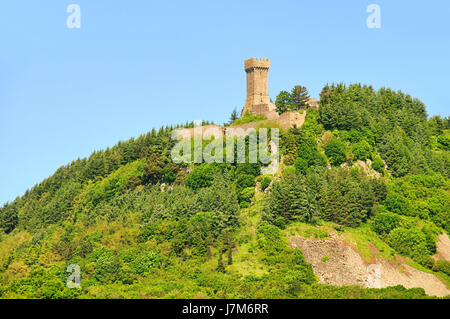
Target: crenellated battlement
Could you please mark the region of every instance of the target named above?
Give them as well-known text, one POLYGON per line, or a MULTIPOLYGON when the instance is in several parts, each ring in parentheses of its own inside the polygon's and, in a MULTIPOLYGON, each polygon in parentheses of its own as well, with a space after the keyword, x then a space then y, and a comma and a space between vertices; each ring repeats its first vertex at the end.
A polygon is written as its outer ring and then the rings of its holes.
POLYGON ((270 66, 270 58, 257 58, 253 57, 244 61, 247 80, 247 96, 245 105, 242 114, 243 116, 248 110, 251 114, 258 115, 263 115, 267 117, 276 117, 275 106, 271 103, 268 91, 268 73, 270 66))
POLYGON ((251 69, 260 68, 265 69, 269 69, 270 67, 270 59, 268 58, 251 58, 244 61, 245 69, 246 72, 250 71, 251 69))

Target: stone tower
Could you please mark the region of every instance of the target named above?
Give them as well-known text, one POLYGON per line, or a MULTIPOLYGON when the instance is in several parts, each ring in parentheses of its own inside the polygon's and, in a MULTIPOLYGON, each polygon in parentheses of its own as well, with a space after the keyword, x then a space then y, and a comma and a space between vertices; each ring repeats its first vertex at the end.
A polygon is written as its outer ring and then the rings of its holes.
POLYGON ((270 67, 270 59, 266 58, 251 58, 244 61, 245 68, 247 79, 247 98, 241 116, 243 116, 248 110, 251 114, 258 115, 264 115, 269 119, 273 119, 279 117, 275 110, 275 105, 270 102, 270 98, 268 92, 268 71, 270 67))

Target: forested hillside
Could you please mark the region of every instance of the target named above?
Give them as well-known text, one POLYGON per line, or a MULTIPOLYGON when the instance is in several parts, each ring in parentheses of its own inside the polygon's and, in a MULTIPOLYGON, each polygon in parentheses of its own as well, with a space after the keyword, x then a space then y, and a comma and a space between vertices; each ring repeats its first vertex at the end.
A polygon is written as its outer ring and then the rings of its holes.
POLYGON ((424 103, 408 95, 388 89, 374 90, 371 86, 338 84, 324 87, 320 96, 319 109, 307 108, 305 125, 280 132, 281 166, 275 175, 261 175, 259 164, 175 164, 170 157, 175 141, 171 140, 172 129, 193 126, 192 122, 176 127, 166 127, 93 154, 87 159, 79 159, 57 170, 55 174, 0 209, 0 298, 259 298, 426 298, 423 288, 407 289, 400 286, 378 289, 368 289, 357 286, 338 287, 321 284, 299 249, 289 248, 289 226, 302 224, 312 230, 311 236, 325 237, 329 234, 314 234, 316 227, 326 225, 341 234, 347 231, 364 231, 371 242, 388 247, 390 258, 403 257, 416 267, 436 275, 450 287, 450 265, 448 261, 433 259, 438 235, 450 231, 450 119, 437 116, 428 117, 424 103), (81 270, 81 289, 66 288, 67 267, 72 264, 79 265, 81 270))

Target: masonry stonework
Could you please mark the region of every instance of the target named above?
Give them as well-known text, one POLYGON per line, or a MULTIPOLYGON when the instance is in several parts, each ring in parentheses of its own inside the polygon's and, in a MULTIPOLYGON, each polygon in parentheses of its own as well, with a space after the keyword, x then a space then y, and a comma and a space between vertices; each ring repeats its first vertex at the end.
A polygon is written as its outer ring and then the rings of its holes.
MULTIPOLYGON (((218 137, 226 135, 241 136, 247 135, 249 131, 265 124, 274 123, 284 130, 288 129, 294 125, 301 127, 304 123, 307 111, 301 112, 286 112, 280 115, 276 111, 276 107, 270 100, 268 92, 268 71, 270 67, 270 59, 264 58, 251 58, 244 61, 245 70, 247 78, 247 96, 241 116, 244 116, 247 111, 254 115, 262 115, 266 117, 265 120, 238 125, 225 127, 221 127, 214 124, 195 129, 183 129, 177 130, 178 138, 191 137, 198 133, 207 136, 211 136, 218 137)), ((312 108, 319 108, 318 101, 314 98, 310 98, 307 105, 312 108)))
POLYGON ((262 115, 269 119, 275 119, 277 116, 275 105, 270 100, 268 89, 268 73, 270 66, 270 59, 266 58, 251 58, 244 61, 244 66, 247 79, 247 97, 241 116, 245 115, 247 111, 255 115, 262 115))

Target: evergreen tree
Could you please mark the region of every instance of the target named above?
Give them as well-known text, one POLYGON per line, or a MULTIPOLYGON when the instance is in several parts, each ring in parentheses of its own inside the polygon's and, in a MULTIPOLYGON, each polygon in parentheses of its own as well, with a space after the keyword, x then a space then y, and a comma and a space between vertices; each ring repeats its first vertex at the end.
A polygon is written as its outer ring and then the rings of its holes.
POLYGON ((229 124, 231 124, 236 120, 239 118, 237 112, 236 107, 231 114, 229 122, 229 124))
POLYGON ((223 263, 223 252, 221 249, 218 260, 218 265, 216 269, 219 272, 224 273, 225 271, 225 267, 223 263))
POLYGON ((292 98, 290 93, 286 91, 281 91, 276 98, 275 104, 276 108, 276 110, 280 115, 283 113, 290 111, 293 107, 293 103, 292 98))
POLYGON ((291 93, 291 97, 293 110, 297 110, 306 109, 307 107, 307 103, 309 99, 308 91, 307 91, 306 87, 298 85, 292 89, 291 93))
POLYGON ((232 265, 232 249, 228 249, 228 265, 232 265))

